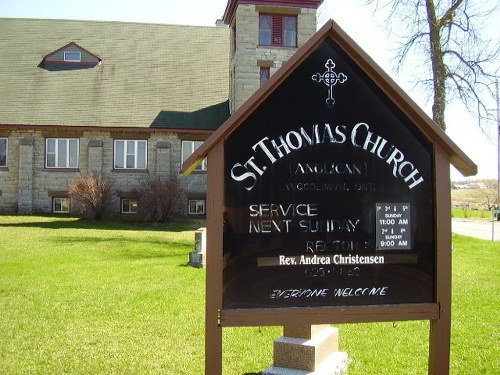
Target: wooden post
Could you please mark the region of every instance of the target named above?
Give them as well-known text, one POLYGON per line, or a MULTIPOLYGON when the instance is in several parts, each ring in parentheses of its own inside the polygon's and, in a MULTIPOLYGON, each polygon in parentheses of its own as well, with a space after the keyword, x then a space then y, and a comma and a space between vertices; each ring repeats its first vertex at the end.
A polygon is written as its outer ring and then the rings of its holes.
POLYGON ((436 300, 439 304, 439 318, 430 322, 429 345, 429 354, 428 375, 449 375, 450 355, 451 319, 451 285, 452 273, 451 250, 451 210, 450 193, 451 189, 450 180, 449 160, 446 154, 440 147, 436 147, 435 163, 436 199, 436 231, 437 235, 436 254, 436 300))
POLYGON ((220 142, 208 156, 208 162, 210 165, 210 172, 208 176, 207 215, 207 243, 206 266, 206 306, 205 339, 205 375, 222 375, 222 328, 219 321, 219 314, 222 307, 222 259, 223 237, 223 190, 221 186, 224 180, 223 171, 223 142, 220 142))

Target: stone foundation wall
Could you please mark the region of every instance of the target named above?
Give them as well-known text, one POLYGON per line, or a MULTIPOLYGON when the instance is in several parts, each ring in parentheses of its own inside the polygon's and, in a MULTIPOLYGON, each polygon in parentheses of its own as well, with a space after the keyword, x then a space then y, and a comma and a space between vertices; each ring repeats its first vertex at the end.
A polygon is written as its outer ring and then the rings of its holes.
MULTIPOLYGON (((66 197, 68 189, 74 180, 92 171, 111 179, 114 193, 110 209, 112 214, 120 213, 120 194, 127 194, 139 190, 142 184, 152 178, 167 179, 171 176, 178 176, 181 187, 188 194, 206 194, 206 173, 195 173, 187 177, 180 175, 181 161, 181 141, 176 134, 164 133, 150 133, 145 135, 148 141, 148 167, 146 171, 134 170, 113 170, 113 147, 114 139, 144 139, 144 133, 115 133, 107 131, 81 131, 77 129, 67 133, 60 131, 15 130, 8 137, 8 149, 7 168, 0 169, 0 212, 17 212, 27 214, 38 212, 52 212, 52 197, 66 197), (45 137, 79 138, 79 167, 75 169, 57 169, 45 168, 45 137)), ((183 213, 187 213, 187 200, 182 203, 183 213)))

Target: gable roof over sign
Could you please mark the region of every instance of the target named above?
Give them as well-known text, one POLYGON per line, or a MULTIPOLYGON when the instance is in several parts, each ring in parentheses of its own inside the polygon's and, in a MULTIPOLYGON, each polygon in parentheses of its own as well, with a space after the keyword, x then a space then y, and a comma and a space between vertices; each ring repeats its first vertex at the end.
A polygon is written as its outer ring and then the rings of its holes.
POLYGON ((271 77, 267 84, 263 86, 243 105, 194 152, 185 162, 182 169, 185 174, 189 174, 199 162, 204 159, 217 144, 225 140, 271 95, 283 84, 294 71, 298 69, 305 60, 318 49, 321 44, 330 38, 364 73, 373 83, 415 126, 430 142, 441 147, 449 156, 450 162, 465 176, 476 175, 477 167, 470 159, 420 107, 418 107, 407 94, 332 20, 327 23, 289 60, 271 77))
MULTIPOLYGON (((0 81, 2 85, 0 92, 0 126, 65 126, 150 129, 155 121, 155 128, 176 128, 175 124, 158 124, 158 117, 162 112, 175 113, 193 113, 226 102, 228 98, 230 33, 227 28, 108 22, 56 20, 0 19, 0 81), (44 57, 48 57, 70 41, 102 59, 102 63, 89 69, 46 69, 38 66, 44 57)), ((190 124, 183 123, 179 128, 190 131, 190 124)), ((197 130, 205 129, 205 124, 197 123, 197 130)))

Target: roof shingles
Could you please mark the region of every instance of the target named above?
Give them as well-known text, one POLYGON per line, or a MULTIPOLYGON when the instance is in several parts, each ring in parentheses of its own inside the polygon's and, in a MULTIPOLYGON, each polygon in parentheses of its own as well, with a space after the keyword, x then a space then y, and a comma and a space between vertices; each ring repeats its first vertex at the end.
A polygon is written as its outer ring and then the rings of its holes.
POLYGON ((12 19, 0 19, 0 80, 3 84, 0 93, 0 125, 41 125, 64 126, 132 127, 139 128, 150 127, 162 111, 191 113, 227 101, 229 74, 229 30, 225 28, 110 22, 12 19), (49 70, 38 67, 44 57, 70 42, 74 42, 103 59, 101 64, 89 69, 73 69, 49 70))

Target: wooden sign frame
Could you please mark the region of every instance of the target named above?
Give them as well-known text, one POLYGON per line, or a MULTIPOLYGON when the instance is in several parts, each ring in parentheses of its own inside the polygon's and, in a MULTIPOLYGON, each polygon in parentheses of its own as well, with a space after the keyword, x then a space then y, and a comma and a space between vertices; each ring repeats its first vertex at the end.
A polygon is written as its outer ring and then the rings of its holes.
POLYGON ((476 175, 477 167, 446 135, 334 22, 330 21, 275 74, 266 85, 259 90, 215 132, 184 164, 183 170, 186 175, 206 156, 211 169, 208 175, 207 218, 206 335, 206 359, 205 368, 206 374, 222 374, 222 328, 243 326, 290 325, 300 321, 302 325, 416 320, 430 320, 428 374, 441 375, 449 373, 451 317, 451 192, 449 169, 451 163, 465 176, 476 175), (224 140, 263 103, 274 90, 327 38, 332 38, 342 49, 412 122, 423 135, 432 143, 434 159, 433 170, 435 189, 434 204, 436 257, 435 262, 435 297, 432 303, 327 307, 223 309, 223 237, 224 215, 224 189, 220 187, 224 179, 224 140))

